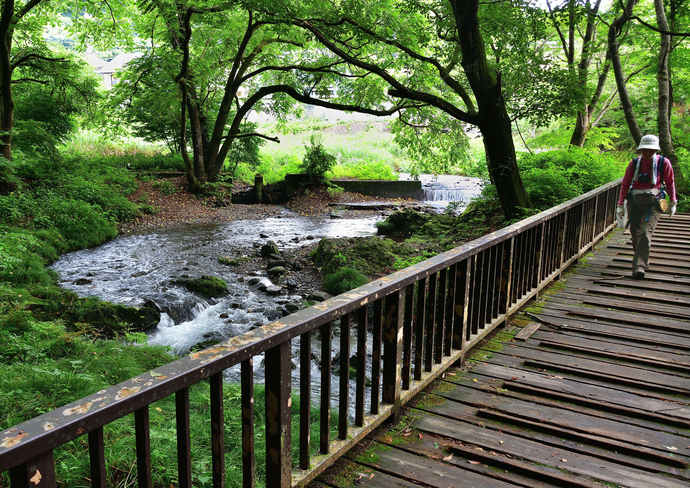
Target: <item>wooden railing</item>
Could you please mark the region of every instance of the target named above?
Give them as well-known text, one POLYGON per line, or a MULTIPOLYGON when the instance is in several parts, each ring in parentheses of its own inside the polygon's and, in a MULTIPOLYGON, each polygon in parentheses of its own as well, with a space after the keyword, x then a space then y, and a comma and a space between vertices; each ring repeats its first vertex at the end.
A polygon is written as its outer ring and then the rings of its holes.
POLYGON ((82 436, 88 436, 92 486, 107 487, 103 427, 125 415, 134 414, 138 480, 140 488, 152 486, 149 426, 149 404, 175 394, 179 487, 192 487, 192 454, 190 446, 189 387, 201 381, 210 380, 210 403, 213 486, 225 487, 224 436, 241 434, 243 442, 243 486, 255 485, 254 446, 254 397, 253 358, 265 353, 265 404, 266 487, 302 486, 310 481, 446 369, 541 290, 615 226, 615 203, 620 187, 620 179, 556 207, 393 274, 187 357, 4 431, 0 452, 0 473, 9 470, 12 487, 56 486, 53 449, 82 436), (223 422, 223 371, 241 363, 242 428, 240 433, 227 432, 223 422), (335 405, 331 393, 333 326, 340 328, 340 386, 335 405), (292 466, 291 406, 293 389, 300 397, 298 466, 292 466), (312 456, 309 429, 312 409, 320 411, 319 453, 312 456), (298 385, 292 386, 291 350, 293 341, 299 341, 300 373, 298 385), (312 342, 320 341, 321 371, 318 381, 311 377, 312 342), (353 416, 350 409, 350 368, 355 371, 353 416), (338 411, 337 438, 332 439, 331 408, 338 411), (356 332, 356 359, 351 366, 351 332, 356 332), (311 394, 318 383, 320 400, 315 402, 311 394))

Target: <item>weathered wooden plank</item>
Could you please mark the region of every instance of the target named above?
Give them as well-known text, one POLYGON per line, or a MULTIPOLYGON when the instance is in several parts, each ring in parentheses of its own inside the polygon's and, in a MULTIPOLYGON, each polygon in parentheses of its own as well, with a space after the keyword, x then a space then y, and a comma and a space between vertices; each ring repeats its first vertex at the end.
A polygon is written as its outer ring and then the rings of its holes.
MULTIPOLYGON (((539 466, 506 456, 481 450, 471 447, 466 447, 441 437, 426 434, 422 435, 413 433, 408 439, 413 440, 403 443, 397 443, 396 448, 435 460, 445 460, 445 462, 479 474, 514 484, 518 486, 528 486, 532 488, 561 488, 574 486, 580 488, 601 488, 600 484, 593 483, 585 479, 566 475, 551 468, 539 466)), ((388 442, 379 438, 384 444, 388 442)))
POLYGON ((533 421, 556 426, 573 431, 611 439, 637 446, 653 449, 666 454, 674 454, 686 463, 690 459, 690 454, 683 453, 679 446, 687 442, 684 434, 677 434, 651 429, 647 426, 633 423, 626 417, 603 416, 597 410, 571 409, 555 403, 549 404, 535 402, 513 396, 507 402, 504 394, 498 395, 494 392, 482 391, 460 385, 453 390, 437 393, 452 401, 426 408, 430 411, 453 418, 462 418, 462 415, 474 415, 475 411, 469 405, 477 409, 488 409, 518 418, 526 418, 533 421), (456 402, 463 402, 459 409, 456 402), (668 449, 676 446, 677 450, 668 449))
POLYGON ((377 449, 373 448, 369 451, 373 457, 371 462, 365 462, 366 456, 360 458, 362 463, 394 476, 418 483, 422 483, 426 486, 437 488, 447 488, 458 480, 462 480, 462 488, 514 488, 515 485, 485 477, 461 468, 432 460, 425 457, 419 456, 397 449, 391 449, 387 446, 382 446, 377 449))
MULTIPOLYGON (((690 470, 682 468, 689 459, 685 457, 674 458, 675 454, 644 447, 628 448, 629 454, 609 449, 613 445, 626 443, 594 435, 583 434, 567 429, 538 424, 534 429, 526 428, 524 419, 519 416, 508 415, 501 421, 493 420, 490 416, 494 409, 490 410, 483 408, 471 408, 455 401, 448 401, 439 405, 424 406, 421 410, 453 420, 471 424, 485 429, 530 440, 557 450, 564 448, 582 455, 605 459, 611 462, 640 469, 654 473, 664 473, 690 480, 690 470), (673 459, 673 464, 667 464, 668 459, 673 459)), ((499 401, 498 406, 507 403, 499 401)))
POLYGON ((536 322, 530 322, 524 327, 515 335, 515 339, 525 341, 542 325, 536 322))
POLYGON ((674 331, 688 331, 688 325, 680 323, 678 321, 656 317, 652 314, 638 314, 636 315, 604 310, 589 308, 585 308, 551 303, 548 308, 555 308, 566 312, 569 316, 591 319, 610 321, 615 322, 674 331))
POLYGON ((614 483, 631 488, 648 488, 653 486, 657 488, 687 488, 687 482, 647 472, 627 466, 623 466, 601 459, 596 459, 564 449, 555 450, 550 447, 545 447, 540 443, 469 424, 423 414, 414 424, 417 429, 455 439, 461 442, 475 445, 499 453, 507 454, 562 470, 610 483, 614 483))
POLYGON ((540 345, 544 347, 563 349, 580 352, 585 352, 609 358, 622 359, 655 367, 668 368, 684 372, 690 372, 690 358, 681 351, 672 352, 656 351, 649 348, 637 347, 631 344, 609 342, 562 334, 556 341, 552 338, 541 340, 540 345))
MULTIPOLYGON (((650 300, 640 299, 636 300, 622 297, 610 298, 598 296, 592 294, 572 293, 565 291, 556 296, 552 297, 550 303, 567 304, 573 304, 579 301, 580 304, 598 307, 602 307, 609 310, 616 310, 641 314, 651 314, 656 317, 674 318, 678 320, 687 322, 690 318, 690 307, 684 307, 666 304, 662 306, 656 304, 650 300), (653 308, 650 311, 650 304, 653 308)), ((690 322, 688 326, 690 329, 690 322)))
POLYGON ((589 405, 597 405, 601 408, 606 408, 633 413, 645 413, 649 418, 653 417, 662 420, 674 420, 690 428, 690 408, 683 403, 667 402, 638 395, 572 380, 554 375, 539 374, 491 364, 478 364, 473 368, 473 372, 488 375, 503 380, 503 388, 517 389, 524 385, 554 395, 563 395, 572 400, 576 400, 589 405))
MULTIPOLYGON (((582 319, 573 318, 563 313, 545 308, 538 314, 532 314, 531 317, 536 318, 549 324, 555 324, 562 333, 595 336, 609 340, 626 340, 634 342, 639 346, 649 345, 653 346, 661 346, 661 350, 675 350, 680 349, 687 350, 690 346, 690 339, 679 335, 615 324, 589 321, 582 319)), ((538 333, 546 333, 543 327, 538 333)), ((547 330, 554 330, 551 326, 547 330)))
MULTIPOLYGON (((535 347, 526 347, 504 349, 504 352, 514 358, 513 363, 519 362, 527 368, 536 368, 585 378, 596 379, 603 383, 612 383, 630 386, 643 390, 661 391, 671 394, 690 394, 690 376, 683 376, 664 373, 626 365, 610 361, 548 351, 535 347)), ((507 364, 507 361, 498 361, 502 364, 507 364)))

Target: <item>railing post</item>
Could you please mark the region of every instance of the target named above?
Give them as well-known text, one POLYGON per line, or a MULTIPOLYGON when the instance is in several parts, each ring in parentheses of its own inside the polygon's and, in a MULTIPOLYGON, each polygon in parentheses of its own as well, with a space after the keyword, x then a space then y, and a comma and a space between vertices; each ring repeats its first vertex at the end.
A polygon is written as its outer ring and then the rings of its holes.
POLYGON ((500 311, 504 314, 508 314, 511 307, 512 285, 513 263, 514 259, 515 237, 504 243, 501 286, 501 302, 500 311))
POLYGON ((242 445, 243 467, 243 488, 254 488, 255 484, 255 460, 254 453, 255 449, 254 434, 254 387, 253 358, 249 358, 241 363, 241 393, 242 415, 242 445))
POLYGON ((558 244, 560 247, 560 254, 558 266, 558 279, 560 279, 562 275, 563 269, 563 265, 565 261, 565 255, 567 247, 566 241, 568 232, 569 232, 568 227, 569 223, 568 221, 568 217, 570 213, 570 209, 564 212, 562 225, 560 226, 558 240, 559 238, 558 244))
POLYGON ((141 488, 147 488, 152 487, 151 467, 150 440, 149 405, 147 405, 134 412, 135 418, 136 446, 136 452, 138 479, 138 486, 141 488))
POLYGON ((265 424, 266 434, 266 487, 289 488, 291 484, 291 381, 290 342, 286 341, 268 350, 265 355, 265 402, 266 420, 265 424))
POLYGON ((455 317, 453 327, 453 348, 459 350, 464 351, 466 340, 466 332, 468 325, 468 316, 469 294, 470 279, 469 258, 458 263, 456 270, 456 290, 454 308, 455 317))
POLYGON ((12 488, 26 488, 38 486, 48 488, 55 488, 56 484, 53 452, 52 450, 37 456, 23 464, 10 469, 10 482, 12 488))
POLYGON ((400 406, 401 382, 401 363, 402 359, 404 296, 399 290, 386 296, 385 307, 385 318, 383 340, 384 346, 383 363, 383 394, 382 398, 383 402, 395 405, 395 410, 398 411, 400 406))
POLYGON ((175 393, 176 411, 177 448, 178 464, 179 488, 192 488, 191 453, 191 439, 189 410, 189 389, 185 388, 175 393))
POLYGON ((100 427, 88 433, 90 459, 91 477, 91 484, 92 488, 106 488, 107 484, 107 476, 104 449, 103 428, 100 427))
POLYGON ((213 488, 221 488, 225 486, 225 470, 224 413, 223 390, 223 377, 222 373, 213 374, 209 379, 210 386, 211 432, 212 464, 213 488))
POLYGON ((593 246, 597 233, 597 220, 599 208, 599 200, 600 194, 597 194, 594 200, 594 208, 592 224, 593 228, 592 230, 592 234, 590 242, 593 246))

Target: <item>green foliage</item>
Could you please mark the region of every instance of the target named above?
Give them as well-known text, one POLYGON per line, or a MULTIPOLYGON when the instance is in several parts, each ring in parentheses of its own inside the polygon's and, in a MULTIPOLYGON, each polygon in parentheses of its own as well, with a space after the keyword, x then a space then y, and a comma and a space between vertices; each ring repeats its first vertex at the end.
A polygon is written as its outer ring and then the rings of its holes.
POLYGON ((469 142, 465 130, 464 123, 444 113, 428 109, 405 113, 404 118, 398 119, 392 125, 392 131, 395 135, 395 140, 407 153, 409 160, 414 162, 407 168, 412 175, 427 174, 450 174, 457 173, 469 160, 469 142))
POLYGON ((46 130, 47 124, 43 122, 32 120, 16 120, 13 130, 13 138, 12 142, 14 150, 29 157, 36 158, 45 158, 49 160, 59 159, 59 153, 57 149, 58 139, 46 130))
POLYGON ((305 145, 306 153, 303 159, 301 167, 304 173, 310 176, 313 183, 326 182, 326 173, 336 164, 337 160, 335 156, 327 152, 323 146, 323 136, 312 134, 309 141, 309 146, 305 145))
POLYGON ((361 271, 348 267, 338 268, 335 272, 324 276, 324 290, 328 293, 335 296, 346 292, 368 283, 368 279, 361 271))
POLYGON ((570 147, 565 150, 544 152, 532 155, 523 154, 518 162, 523 180, 531 201, 535 209, 544 210, 587 192, 620 177, 625 169, 625 163, 605 154, 598 155, 576 147, 570 147))
POLYGON ((157 181, 152 184, 152 187, 162 194, 168 196, 173 195, 179 193, 179 188, 178 188, 167 181, 157 181))
POLYGON ((361 180, 396 180, 397 176, 394 172, 390 164, 382 161, 370 161, 366 162, 359 162, 339 164, 332 167, 331 170, 334 179, 347 178, 353 178, 361 180))

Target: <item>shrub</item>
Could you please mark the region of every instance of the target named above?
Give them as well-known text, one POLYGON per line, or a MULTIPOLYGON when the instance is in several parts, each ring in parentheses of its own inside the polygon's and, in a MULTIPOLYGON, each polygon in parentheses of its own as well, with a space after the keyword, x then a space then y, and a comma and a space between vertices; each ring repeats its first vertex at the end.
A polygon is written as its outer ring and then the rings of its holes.
POLYGON ((530 155, 525 153, 520 157, 519 164, 521 175, 532 204, 535 209, 543 210, 580 195, 622 176, 625 169, 626 162, 609 155, 600 155, 572 146, 565 150, 549 151, 530 155))
POLYGON ((325 174, 336 164, 336 157, 326 151, 323 145, 323 136, 315 134, 310 135, 310 146, 305 146, 306 153, 302 162, 301 168, 305 173, 311 177, 313 183, 326 182, 325 174))
POLYGON ((368 283, 368 279, 362 272, 352 268, 344 267, 337 270, 333 273, 325 276, 324 281, 324 287, 325 291, 332 295, 337 295, 351 290, 368 283))
POLYGON ((114 238, 117 234, 116 224, 106 219, 101 208, 83 201, 57 198, 53 198, 46 203, 46 213, 65 240, 67 250, 75 250, 93 246, 114 238))

